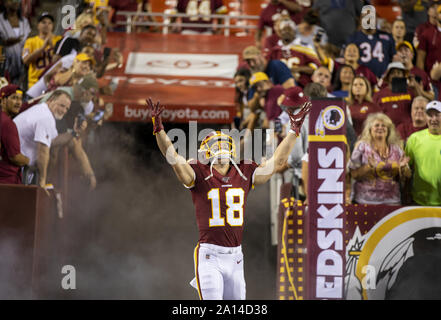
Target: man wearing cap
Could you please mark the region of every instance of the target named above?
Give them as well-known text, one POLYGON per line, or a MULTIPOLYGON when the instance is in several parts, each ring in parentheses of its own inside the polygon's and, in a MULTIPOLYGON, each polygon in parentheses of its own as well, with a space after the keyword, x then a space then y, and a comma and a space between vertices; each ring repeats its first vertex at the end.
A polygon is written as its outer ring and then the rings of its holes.
POLYGON ((21 153, 19 137, 16 125, 11 119, 19 112, 21 106, 23 93, 18 86, 11 84, 0 89, 0 102, 1 106, 0 115, 0 183, 13 184, 21 184, 21 168, 29 163, 29 159, 21 153))
POLYGON ((414 49, 411 43, 407 41, 404 41, 397 44, 397 53, 395 57, 394 56, 394 61, 402 62, 404 66, 410 75, 409 80, 409 87, 415 91, 415 95, 420 95, 426 97, 428 101, 433 100, 435 96, 431 82, 429 77, 425 71, 413 65, 414 53, 414 49))
POLYGON ((406 154, 410 159, 409 164, 412 168, 413 176, 411 191, 413 201, 419 205, 432 206, 441 206, 441 166, 439 165, 441 162, 441 101, 432 101, 426 105, 426 116, 428 129, 422 130, 412 134, 408 139, 405 150, 406 154))
POLYGON ((64 116, 69 108, 71 103, 71 98, 69 94, 64 91, 56 90, 51 95, 47 101, 36 105, 17 115, 14 119, 20 138, 20 144, 22 152, 30 159, 29 163, 29 167, 25 168, 24 184, 36 184, 43 188, 46 186, 47 170, 49 159, 49 151, 53 141, 57 136, 56 120, 61 120, 64 116))
POLYGON ((407 87, 406 83, 408 76, 408 72, 401 62, 393 62, 389 64, 383 78, 383 80, 387 85, 383 87, 380 91, 376 92, 373 97, 373 102, 377 104, 390 119, 391 119, 395 126, 397 126, 403 122, 411 121, 411 117, 410 114, 412 101, 415 95, 413 91, 407 87), (393 84, 395 78, 395 82, 402 78, 404 88, 396 88, 396 84, 393 84))
POLYGON ((440 51, 441 53, 441 5, 438 5, 436 12, 437 24, 435 28, 429 28, 425 30, 419 38, 419 42, 417 50, 417 66, 422 69, 429 73, 436 62, 441 62, 440 51))
POLYGON ((244 60, 245 60, 253 73, 260 72, 264 72, 268 77, 271 82, 275 85, 281 85, 285 88, 291 87, 295 85, 295 82, 290 70, 284 63, 278 60, 267 60, 258 48, 254 46, 250 46, 245 48, 242 55, 244 60))
POLYGON ((254 112, 259 108, 263 109, 266 114, 266 119, 264 127, 268 127, 267 121, 272 121, 278 117, 282 111, 277 104, 277 100, 284 91, 285 89, 280 85, 275 85, 271 82, 266 74, 262 72, 257 72, 252 75, 250 79, 250 85, 255 91, 254 95, 249 104, 251 111, 254 112))
POLYGON ((38 35, 27 39, 24 46, 22 56, 24 64, 29 65, 28 78, 28 88, 32 87, 37 82, 39 77, 47 66, 48 67, 52 62, 53 48, 57 42, 62 37, 53 34, 54 22, 54 17, 47 12, 43 12, 38 19, 38 35))

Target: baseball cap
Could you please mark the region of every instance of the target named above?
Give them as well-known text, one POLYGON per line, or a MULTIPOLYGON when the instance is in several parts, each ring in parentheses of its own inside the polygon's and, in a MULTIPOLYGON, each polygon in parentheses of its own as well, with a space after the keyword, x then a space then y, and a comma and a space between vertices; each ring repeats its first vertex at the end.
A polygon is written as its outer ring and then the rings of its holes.
POLYGON ((407 41, 403 41, 401 42, 396 45, 396 49, 397 51, 403 46, 407 46, 412 52, 413 53, 414 53, 414 49, 411 43, 407 41))
POLYGON ((407 70, 404 65, 403 63, 399 62, 393 62, 389 64, 386 71, 385 72, 383 78, 386 79, 387 79, 388 76, 390 71, 393 69, 399 69, 404 71, 407 72, 407 70))
POLYGON ((426 106, 426 112, 432 109, 437 110, 439 112, 441 112, 441 102, 436 100, 429 102, 426 106))
POLYGON ((10 84, 5 86, 0 89, 0 98, 5 98, 15 93, 18 93, 22 95, 23 93, 19 87, 20 86, 18 86, 14 84, 10 84))
POLYGON ((91 61, 92 65, 95 65, 95 60, 91 57, 85 53, 80 53, 76 55, 75 59, 79 61, 91 61))
POLYGON ((268 76, 263 72, 255 72, 251 77, 249 81, 250 85, 252 86, 261 81, 268 80, 269 80, 268 76))
POLYGON ((84 89, 87 90, 93 88, 97 90, 99 89, 98 83, 95 75, 91 74, 89 74, 80 79, 80 81, 76 84, 78 85, 84 89))
POLYGON ((244 60, 245 59, 251 59, 256 57, 260 55, 261 53, 261 51, 255 46, 249 46, 244 49, 242 55, 244 60))
POLYGON ((284 93, 283 93, 285 97, 281 104, 284 106, 289 107, 296 107, 301 105, 308 101, 308 99, 300 87, 296 86, 288 88, 286 90, 285 88, 284 93))
POLYGON ((48 12, 42 12, 39 17, 38 20, 38 22, 41 22, 44 18, 48 18, 52 20, 52 22, 55 22, 55 20, 53 16, 48 12))

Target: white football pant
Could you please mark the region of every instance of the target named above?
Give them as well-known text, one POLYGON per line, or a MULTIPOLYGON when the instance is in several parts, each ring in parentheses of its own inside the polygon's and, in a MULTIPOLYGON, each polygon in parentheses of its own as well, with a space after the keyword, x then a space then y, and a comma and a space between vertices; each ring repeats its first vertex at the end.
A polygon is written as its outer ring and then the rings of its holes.
POLYGON ((244 267, 243 256, 241 246, 235 247, 226 247, 205 243, 201 243, 196 246, 194 253, 195 273, 196 277, 189 283, 198 291, 201 300, 244 300, 246 292, 244 274, 244 267))

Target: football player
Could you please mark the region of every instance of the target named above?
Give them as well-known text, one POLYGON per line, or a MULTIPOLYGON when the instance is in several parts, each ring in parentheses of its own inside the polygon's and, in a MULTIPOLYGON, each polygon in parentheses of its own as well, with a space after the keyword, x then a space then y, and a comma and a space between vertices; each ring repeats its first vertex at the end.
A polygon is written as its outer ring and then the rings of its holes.
POLYGON ((154 104, 150 98, 146 101, 151 112, 153 125, 158 147, 173 169, 179 181, 187 188, 191 190, 192 198, 196 211, 196 218, 199 231, 199 240, 194 252, 195 276, 191 283, 197 290, 200 299, 213 300, 245 300, 245 286, 243 262, 243 256, 241 246, 244 221, 245 206, 248 193, 254 185, 258 185, 266 183, 276 171, 285 164, 299 134, 303 121, 310 110, 311 104, 304 95, 299 95, 296 106, 302 108, 294 115, 294 108, 288 111, 290 119, 290 129, 289 133, 276 149, 274 155, 260 166, 250 160, 243 160, 238 163, 234 160, 236 153, 234 140, 228 135, 218 132, 212 132, 202 141, 199 151, 206 156, 207 165, 195 159, 187 161, 176 152, 162 125, 161 114, 164 109, 159 102, 154 104))

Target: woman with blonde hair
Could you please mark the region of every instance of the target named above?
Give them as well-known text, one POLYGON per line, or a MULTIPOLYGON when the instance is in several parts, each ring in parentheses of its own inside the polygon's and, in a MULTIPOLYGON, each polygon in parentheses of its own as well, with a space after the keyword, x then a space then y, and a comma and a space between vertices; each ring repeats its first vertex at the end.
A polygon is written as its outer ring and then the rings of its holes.
POLYGON ((362 132, 356 144, 350 160, 348 166, 351 176, 355 180, 354 187, 354 202, 361 204, 376 204, 401 205, 400 182, 404 183, 405 179, 410 178, 411 172, 408 164, 409 158, 405 156, 402 146, 402 142, 390 118, 382 113, 373 113, 368 116, 362 132))
POLYGON ((376 104, 372 100, 372 89, 370 83, 366 77, 356 75, 353 79, 349 89, 349 92, 347 100, 347 105, 350 111, 354 129, 358 137, 361 133, 363 128, 362 127, 368 115, 372 113, 382 112, 382 109, 376 104))

